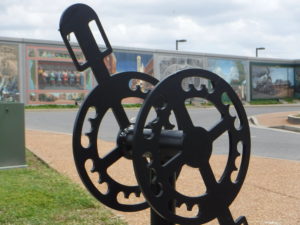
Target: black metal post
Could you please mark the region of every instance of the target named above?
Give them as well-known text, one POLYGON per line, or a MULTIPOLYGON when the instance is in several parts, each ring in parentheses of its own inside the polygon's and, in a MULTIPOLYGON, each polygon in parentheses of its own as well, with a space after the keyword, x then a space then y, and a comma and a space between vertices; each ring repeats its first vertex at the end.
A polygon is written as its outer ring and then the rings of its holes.
POLYGON ((161 217, 152 209, 151 209, 150 213, 151 225, 174 225, 174 223, 168 221, 161 217))
MULTIPOLYGON (((163 218, 159 215, 151 208, 150 215, 151 225, 175 225, 175 223, 169 221, 163 218)), ((169 149, 166 149, 163 151, 162 158, 166 159, 164 160, 165 162, 170 159, 170 155, 173 155, 173 151, 169 149)), ((170 177, 170 181, 172 182, 172 185, 175 189, 177 174, 175 173, 174 172, 173 177, 170 177)), ((171 211, 174 212, 175 212, 175 202, 174 202, 170 205, 169 206, 171 211)))

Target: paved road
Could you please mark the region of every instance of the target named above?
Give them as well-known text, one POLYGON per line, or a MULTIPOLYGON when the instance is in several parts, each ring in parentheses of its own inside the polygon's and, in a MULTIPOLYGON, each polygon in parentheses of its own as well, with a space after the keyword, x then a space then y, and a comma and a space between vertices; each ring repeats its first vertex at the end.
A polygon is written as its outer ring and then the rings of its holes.
MULTIPOLYGON (((299 143, 300 133, 296 133, 272 129, 264 129, 251 126, 252 148, 252 154, 259 156, 295 160, 300 161, 300 154, 299 143)), ((26 111, 26 128, 33 129, 67 133, 72 133, 74 120, 75 120, 77 111, 68 111, 26 111)), ((214 109, 192 108, 188 110, 193 120, 197 124, 206 128, 212 127, 220 118, 219 113, 214 109)), ((118 132, 118 126, 112 112, 108 112, 102 121, 99 133, 100 138, 110 141, 114 141, 118 132)), ((296 106, 274 106, 258 107, 248 106, 246 107, 247 115, 249 116, 266 113, 289 111, 300 111, 300 105, 296 106)), ((217 153, 226 153, 224 146, 228 145, 228 135, 224 134, 214 142, 214 151, 217 153)), ((127 110, 128 118, 134 118, 138 112, 136 109, 127 110)), ((88 131, 88 126, 86 126, 84 131, 88 131)))

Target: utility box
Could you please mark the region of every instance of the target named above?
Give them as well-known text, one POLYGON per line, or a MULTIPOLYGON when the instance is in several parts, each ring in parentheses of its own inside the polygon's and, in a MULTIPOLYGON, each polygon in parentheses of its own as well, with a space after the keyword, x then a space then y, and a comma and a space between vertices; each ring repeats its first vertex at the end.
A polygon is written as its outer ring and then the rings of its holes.
POLYGON ((25 134, 24 111, 24 104, 20 103, 0 103, 0 169, 4 169, 20 167, 26 167, 25 152, 25 134))

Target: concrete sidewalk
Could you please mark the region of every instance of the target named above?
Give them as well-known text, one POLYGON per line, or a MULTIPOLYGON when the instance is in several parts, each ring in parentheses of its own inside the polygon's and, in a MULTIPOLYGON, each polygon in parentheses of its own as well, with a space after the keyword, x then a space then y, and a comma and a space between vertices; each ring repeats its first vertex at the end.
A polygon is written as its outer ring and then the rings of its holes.
MULTIPOLYGON (((246 180, 237 198, 233 203, 230 208, 235 219, 242 215, 246 216, 250 225, 261 225, 265 224, 280 225, 295 225, 300 224, 300 162, 256 157, 252 157, 246 180)), ((26 147, 57 171, 69 177, 75 182, 81 184, 74 166, 71 145, 71 135, 28 130, 26 132, 26 147)), ((129 179, 135 183, 131 163, 127 160, 119 163, 115 166, 116 171, 112 173, 114 178, 120 182, 127 184, 129 179), (126 170, 126 177, 123 175, 126 170)), ((141 212, 126 213, 114 211, 115 214, 123 218, 131 225, 147 225, 150 223, 149 218, 149 209, 141 212)), ((197 185, 195 188, 191 181, 196 181, 200 178, 192 171, 186 171, 185 176, 186 182, 191 184, 184 186, 185 193, 197 192, 197 185)), ((212 167, 217 166, 216 175, 219 176, 224 168, 226 160, 226 156, 215 156, 212 167)), ((113 149, 113 143, 102 142, 98 144, 103 148, 113 149)), ((218 224, 215 220, 208 224, 218 224)))
POLYGON ((299 114, 299 111, 293 111, 289 112, 282 112, 276 113, 262 114, 250 117, 250 121, 253 123, 258 126, 268 127, 273 128, 279 128, 281 127, 283 129, 298 132, 300 132, 300 124, 294 124, 289 122, 287 118, 290 115, 295 115, 299 114))

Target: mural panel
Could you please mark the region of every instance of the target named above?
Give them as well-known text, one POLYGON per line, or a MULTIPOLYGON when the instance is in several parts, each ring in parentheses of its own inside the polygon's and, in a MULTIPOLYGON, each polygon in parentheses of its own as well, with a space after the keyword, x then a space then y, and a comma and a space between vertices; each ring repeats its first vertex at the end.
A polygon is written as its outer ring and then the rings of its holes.
POLYGON ((151 75, 153 75, 153 55, 151 54, 133 53, 119 52, 115 52, 114 54, 113 52, 116 62, 115 71, 118 73, 128 71, 133 71, 142 72, 151 75))
POLYGON ((300 97, 300 67, 298 64, 295 68, 295 90, 294 88, 295 92, 295 95, 296 97, 300 97))
POLYGON ((252 99, 267 99, 278 98, 293 97, 294 93, 294 84, 295 86, 294 77, 294 69, 292 66, 278 65, 251 64, 251 71, 252 99))
MULTIPOLYGON (((139 72, 145 73, 153 76, 153 55, 151 54, 138 53, 128 52, 120 52, 116 51, 111 54, 104 59, 106 66, 111 74, 119 73, 124 72, 130 71, 139 72)), ((134 86, 138 85, 142 88, 141 89, 145 91, 152 88, 152 85, 143 81, 139 80, 131 80, 129 85, 133 88, 134 88, 134 86)), ((135 103, 135 101, 130 100, 129 99, 130 103, 135 103)))
MULTIPOLYGON (((158 75, 160 79, 161 80, 178 71, 191 68, 203 68, 204 63, 203 62, 203 57, 182 56, 166 55, 158 55, 156 64, 158 65, 158 75)), ((200 79, 199 77, 190 77, 188 78, 183 80, 183 82, 182 87, 187 90, 192 83, 196 87, 194 88, 200 89, 203 84, 207 86, 209 89, 209 86, 208 81, 204 79, 200 79)))
POLYGON ((0 101, 13 102, 20 102, 19 81, 19 62, 18 58, 19 56, 18 49, 18 45, 0 44, 0 101))
POLYGON ((203 59, 202 57, 182 56, 158 55, 157 57, 158 73, 159 75, 161 80, 174 73, 180 70, 191 68, 203 68, 203 59))
POLYGON ((208 65, 207 69, 212 72, 215 73, 221 77, 227 82, 230 84, 237 94, 241 100, 246 100, 246 77, 248 69, 248 64, 246 61, 238 60, 219 59, 213 58, 208 58, 208 65))
MULTIPOLYGON (((68 104, 70 99, 81 99, 77 97, 72 98, 68 96, 75 96, 79 95, 81 96, 88 92, 87 90, 91 90, 93 86, 93 82, 91 70, 89 69, 83 72, 77 72, 66 49, 60 48, 51 48, 35 46, 31 46, 27 48, 27 70, 29 103, 35 103, 54 102, 58 100, 66 100, 61 104, 68 104)), ((78 50, 75 56, 81 61, 85 60, 78 50)))

